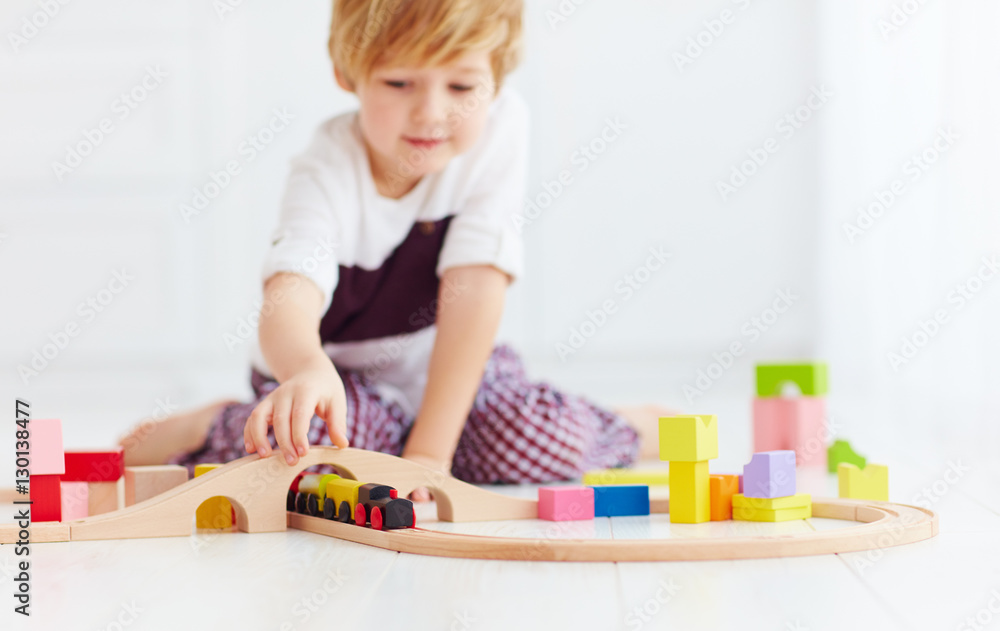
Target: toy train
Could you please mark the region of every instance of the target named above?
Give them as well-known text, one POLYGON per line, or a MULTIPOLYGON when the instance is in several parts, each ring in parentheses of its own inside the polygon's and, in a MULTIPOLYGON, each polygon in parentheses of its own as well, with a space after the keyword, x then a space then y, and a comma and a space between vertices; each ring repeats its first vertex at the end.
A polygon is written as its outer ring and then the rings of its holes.
POLYGON ((370 523, 375 530, 409 528, 415 527, 415 508, 410 500, 397 497, 397 490, 390 486, 374 483, 366 483, 344 478, 336 474, 300 474, 290 488, 287 496, 286 509, 302 514, 348 523, 352 522, 363 527, 370 523))

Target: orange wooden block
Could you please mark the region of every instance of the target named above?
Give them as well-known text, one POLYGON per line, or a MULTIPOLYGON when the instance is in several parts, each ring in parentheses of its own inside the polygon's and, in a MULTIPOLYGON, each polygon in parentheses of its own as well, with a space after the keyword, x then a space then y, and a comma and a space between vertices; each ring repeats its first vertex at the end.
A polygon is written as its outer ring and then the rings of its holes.
POLYGON ((732 497, 739 492, 739 475, 733 474, 711 474, 709 478, 710 490, 710 521, 723 521, 732 519, 732 497))

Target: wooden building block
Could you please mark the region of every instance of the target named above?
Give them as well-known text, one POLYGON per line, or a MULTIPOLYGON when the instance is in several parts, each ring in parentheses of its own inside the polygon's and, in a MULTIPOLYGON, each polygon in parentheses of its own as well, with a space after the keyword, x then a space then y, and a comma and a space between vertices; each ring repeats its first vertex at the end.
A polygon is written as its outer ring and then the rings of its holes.
MULTIPOLYGON (((196 511, 196 528, 203 529, 227 529, 232 527, 235 522, 235 514, 231 503, 226 497, 216 496, 207 499, 199 505, 196 511)), ((195 466, 195 477, 205 474, 223 465, 214 464, 204 463, 195 466)))
POLYGON ((63 437, 60 419, 34 419, 28 422, 30 450, 29 472, 31 477, 45 475, 62 475, 65 471, 63 437))
POLYGON ((58 475, 30 475, 30 498, 32 502, 30 516, 32 522, 62 521, 62 513, 61 486, 58 475))
POLYGON ((659 419, 659 455, 661 461, 671 461, 698 462, 707 461, 718 457, 718 430, 717 417, 713 415, 688 415, 684 416, 664 417, 659 419))
POLYGON ((125 478, 121 478, 112 482, 88 482, 88 510, 90 516, 98 515, 119 510, 125 507, 125 478))
POLYGON ((711 497, 709 476, 708 461, 695 462, 677 461, 670 461, 670 502, 669 506, 670 522, 675 523, 700 523, 709 521, 711 517, 711 497))
POLYGON ((123 448, 119 447, 111 450, 66 450, 65 455, 65 472, 62 477, 62 481, 95 482, 114 482, 123 476, 124 470, 123 448))
POLYGON ((740 521, 777 522, 787 521, 808 518, 812 516, 811 502, 808 506, 772 510, 746 507, 733 507, 733 519, 740 521))
POLYGON ((848 441, 840 439, 835 441, 829 448, 827 457, 828 469, 829 473, 837 473, 840 462, 845 462, 854 465, 860 469, 864 469, 867 462, 865 457, 856 453, 848 441))
POLYGON ((603 517, 645 515, 650 515, 649 487, 645 485, 611 485, 607 486, 593 486, 594 498, 594 517, 603 517))
POLYGON ((728 474, 711 474, 709 478, 710 494, 710 521, 724 521, 732 518, 733 497, 739 492, 739 476, 728 474))
POLYGON ((788 450, 776 450, 778 451, 761 452, 753 454, 751 461, 744 466, 743 479, 743 494, 748 497, 774 498, 794 495, 796 490, 795 452, 788 450))
POLYGON ((826 466, 827 458, 826 436, 828 432, 826 425, 826 397, 806 396, 799 397, 755 397, 753 407, 754 451, 759 452, 778 450, 794 450, 798 466, 821 467, 826 466))
POLYGON ((71 521, 88 517, 89 513, 88 499, 89 497, 88 486, 86 482, 60 482, 61 504, 61 521, 71 521))
POLYGON ((748 497, 742 494, 737 494, 732 497, 732 508, 743 508, 773 510, 778 510, 811 506, 811 494, 801 493, 795 495, 783 497, 771 498, 764 498, 748 497))
POLYGON ((595 518, 595 492, 593 488, 578 486, 558 486, 554 487, 538 487, 538 519, 553 521, 590 520, 595 518))
POLYGON ((793 383, 797 385, 801 394, 808 396, 825 396, 828 391, 828 368, 826 363, 818 362, 806 362, 804 363, 779 363, 757 364, 756 369, 756 376, 757 394, 761 397, 772 397, 781 395, 784 384, 793 383))
POLYGON ((145 466, 125 467, 124 477, 125 491, 125 505, 130 506, 149 499, 188 481, 188 472, 185 467, 178 465, 153 465, 145 466))
POLYGON ((632 485, 665 486, 669 485, 669 474, 667 469, 607 469, 587 471, 584 475, 582 481, 584 485, 632 485))
POLYGON ((863 470, 852 464, 842 462, 838 466, 839 497, 845 499, 859 499, 883 501, 888 501, 888 468, 884 465, 868 463, 863 470))

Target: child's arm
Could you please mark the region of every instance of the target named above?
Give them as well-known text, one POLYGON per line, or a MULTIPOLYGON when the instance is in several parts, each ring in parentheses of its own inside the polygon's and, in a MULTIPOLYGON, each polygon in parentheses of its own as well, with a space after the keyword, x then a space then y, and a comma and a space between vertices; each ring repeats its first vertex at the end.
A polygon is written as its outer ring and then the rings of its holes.
POLYGON ((288 463, 295 464, 299 457, 307 453, 309 445, 307 435, 312 416, 316 414, 325 420, 333 444, 340 447, 348 446, 346 435, 346 400, 343 385, 332 362, 323 350, 319 331, 323 295, 313 282, 305 277, 294 273, 277 273, 266 281, 259 325, 259 335, 261 350, 275 378, 281 385, 260 402, 248 419, 244 431, 246 451, 266 457, 271 452, 267 434, 267 425, 273 423, 275 438, 288 463))
POLYGON ((486 362, 491 353, 502 313, 505 293, 510 277, 489 264, 449 268, 442 273, 437 316, 437 331, 428 371, 428 377, 422 404, 403 452, 404 457, 444 471, 450 471, 452 459, 483 375, 486 362))

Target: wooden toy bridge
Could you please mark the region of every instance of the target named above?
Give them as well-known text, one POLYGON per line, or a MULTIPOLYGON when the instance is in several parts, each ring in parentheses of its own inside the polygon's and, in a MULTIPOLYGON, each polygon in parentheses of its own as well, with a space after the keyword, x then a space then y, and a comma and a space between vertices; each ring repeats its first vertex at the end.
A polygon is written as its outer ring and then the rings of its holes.
MULTIPOLYGON (((287 491, 299 471, 317 464, 333 464, 344 477, 392 485, 403 498, 419 486, 431 489, 437 504, 438 520, 454 522, 537 519, 537 501, 496 494, 401 458, 364 450, 315 446, 294 466, 288 466, 278 454, 264 459, 254 454, 229 463, 162 494, 125 509, 75 521, 32 523, 28 533, 33 543, 44 542, 184 536, 192 533, 192 518, 200 504, 210 497, 225 496, 234 505, 237 529, 250 533, 283 531, 291 527, 400 552, 467 558, 553 561, 652 561, 757 558, 824 554, 886 548, 931 538, 938 533, 938 518, 933 512, 912 506, 873 501, 814 499, 812 516, 858 522, 841 529, 792 534, 732 537, 613 540, 491 537, 440 532, 418 528, 384 532, 285 511, 287 491)), ((15 543, 23 530, 11 524, 0 526, 0 543, 15 543)), ((652 513, 666 513, 670 509, 666 500, 652 501, 652 513)))

